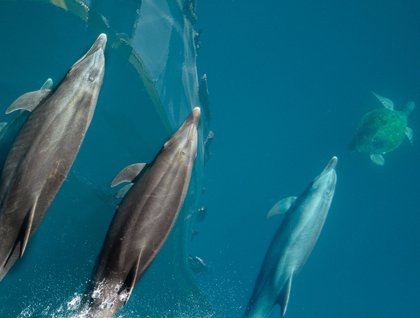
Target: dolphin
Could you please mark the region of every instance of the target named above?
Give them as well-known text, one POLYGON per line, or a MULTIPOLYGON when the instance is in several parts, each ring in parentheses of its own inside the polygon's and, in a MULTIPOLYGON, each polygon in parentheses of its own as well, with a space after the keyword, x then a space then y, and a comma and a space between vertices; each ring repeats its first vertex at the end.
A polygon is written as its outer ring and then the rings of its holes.
POLYGON ((7 109, 6 113, 24 109, 32 112, 17 136, 6 159, 0 179, 0 282, 17 259, 23 256, 29 240, 39 225, 66 177, 75 159, 90 123, 95 109, 104 74, 104 54, 107 38, 106 34, 101 34, 84 56, 75 63, 61 83, 55 90, 45 89, 24 94, 20 97, 7 109))
POLYGON ((337 157, 333 156, 324 169, 309 185, 299 197, 289 197, 277 202, 269 212, 268 217, 278 214, 285 213, 284 218, 270 244, 261 267, 254 289, 247 306, 244 317, 262 318, 267 317, 277 303, 281 309, 281 318, 285 315, 287 308, 293 278, 303 266, 314 247, 322 229, 332 201, 336 184, 336 174, 335 169, 337 162, 337 157))
POLYGON ((113 180, 112 187, 126 181, 133 182, 132 187, 128 190, 118 207, 109 229, 95 268, 89 292, 81 308, 81 314, 85 317, 113 317, 129 299, 136 284, 155 258, 162 247, 172 228, 178 215, 188 190, 193 167, 197 153, 197 128, 200 117, 200 108, 195 107, 190 115, 179 129, 165 144, 150 166, 143 170, 146 164, 140 163, 131 165, 123 169, 113 180))

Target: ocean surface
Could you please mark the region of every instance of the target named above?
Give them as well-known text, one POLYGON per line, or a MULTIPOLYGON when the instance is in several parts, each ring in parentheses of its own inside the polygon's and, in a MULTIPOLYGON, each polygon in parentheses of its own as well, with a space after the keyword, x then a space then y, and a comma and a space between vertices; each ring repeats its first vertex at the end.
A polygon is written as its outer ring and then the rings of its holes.
MULTIPOLYGON (((0 104, 3 111, 20 95, 40 88, 48 77, 58 85, 73 63, 82 56, 101 32, 108 34, 105 76, 94 117, 73 168, 39 228, 29 243, 25 253, 0 284, 0 317, 75 317, 118 202, 117 189, 110 189, 110 182, 123 167, 136 162, 151 162, 169 136, 179 127, 195 105, 201 106, 203 115, 199 135, 199 149, 189 193, 174 228, 163 249, 139 283, 118 317, 242 317, 268 246, 282 218, 266 219, 266 214, 277 200, 292 195, 299 195, 334 155, 338 157, 336 192, 322 233, 305 266, 294 278, 286 317, 360 317, 365 318, 420 317, 420 132, 420 2, 412 0, 296 1, 178 0, 108 1, 51 0, 27 1, 0 1, 0 104), (418 105, 407 119, 414 132, 413 144, 406 139, 399 148, 385 155, 384 166, 373 165, 367 153, 350 152, 349 147, 363 114, 382 106, 371 91, 391 99, 400 111, 410 99, 418 105), (204 260, 205 267, 188 262, 196 256, 204 260), (207 77, 208 97, 202 79, 205 73, 207 77)), ((0 143, 0 153, 5 157, 11 145, 0 143)), ((15 114, 6 115, 2 112, 0 122, 11 122, 15 114)), ((279 317, 280 311, 276 308, 269 317, 279 317)))

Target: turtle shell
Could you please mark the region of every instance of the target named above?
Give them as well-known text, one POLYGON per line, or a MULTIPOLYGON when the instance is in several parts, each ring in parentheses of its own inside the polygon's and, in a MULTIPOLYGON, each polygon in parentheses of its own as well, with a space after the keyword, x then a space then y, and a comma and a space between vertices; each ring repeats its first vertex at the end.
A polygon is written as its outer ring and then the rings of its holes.
POLYGON ((401 144, 405 137, 405 133, 407 125, 407 115, 403 112, 386 109, 376 109, 365 114, 362 118, 352 144, 352 148, 357 151, 375 154, 383 154, 391 151, 397 148, 401 144))

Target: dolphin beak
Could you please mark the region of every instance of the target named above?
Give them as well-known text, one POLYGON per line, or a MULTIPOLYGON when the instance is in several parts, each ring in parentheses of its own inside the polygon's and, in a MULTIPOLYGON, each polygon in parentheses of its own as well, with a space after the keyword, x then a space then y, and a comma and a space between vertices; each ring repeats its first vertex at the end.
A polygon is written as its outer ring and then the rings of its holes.
POLYGON ((193 109, 189 119, 187 120, 189 121, 191 120, 194 125, 197 126, 199 122, 201 115, 201 111, 199 107, 194 107, 194 109, 193 109))
POLYGON ((107 35, 103 33, 101 34, 100 34, 89 50, 85 55, 86 56, 88 56, 92 54, 101 49, 104 51, 106 46, 107 40, 107 35))
POLYGON ((73 68, 75 66, 85 59, 89 56, 92 55, 100 50, 104 51, 106 46, 107 40, 107 35, 103 33, 101 34, 100 34, 91 47, 78 61, 73 64, 73 68))
POLYGON ((333 156, 328 163, 324 169, 322 173, 322 174, 327 173, 330 171, 335 169, 337 164, 338 158, 335 156, 333 156))
POLYGON ((198 124, 200 119, 201 113, 201 111, 199 107, 194 107, 191 113, 187 118, 182 125, 174 135, 164 144, 164 148, 165 148, 172 144, 177 140, 183 140, 189 142, 193 139, 197 138, 197 134, 198 124))

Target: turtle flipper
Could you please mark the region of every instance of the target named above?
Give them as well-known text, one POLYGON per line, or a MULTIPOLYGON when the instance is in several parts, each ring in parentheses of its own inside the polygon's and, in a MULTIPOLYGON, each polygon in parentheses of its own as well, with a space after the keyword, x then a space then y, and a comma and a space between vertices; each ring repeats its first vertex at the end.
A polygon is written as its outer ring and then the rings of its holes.
POLYGON ((393 101, 387 98, 375 93, 376 92, 372 92, 372 93, 382 104, 385 108, 390 110, 394 110, 394 105, 393 101))
POLYGON ((408 127, 406 127, 405 132, 405 134, 410 142, 411 143, 413 143, 413 129, 408 127))
POLYGON ((415 102, 413 101, 409 101, 405 106, 404 111, 406 114, 410 114, 415 108, 415 102))
POLYGON ((370 157, 371 161, 377 165, 382 166, 384 165, 385 160, 383 156, 384 155, 378 154, 371 154, 370 157))

